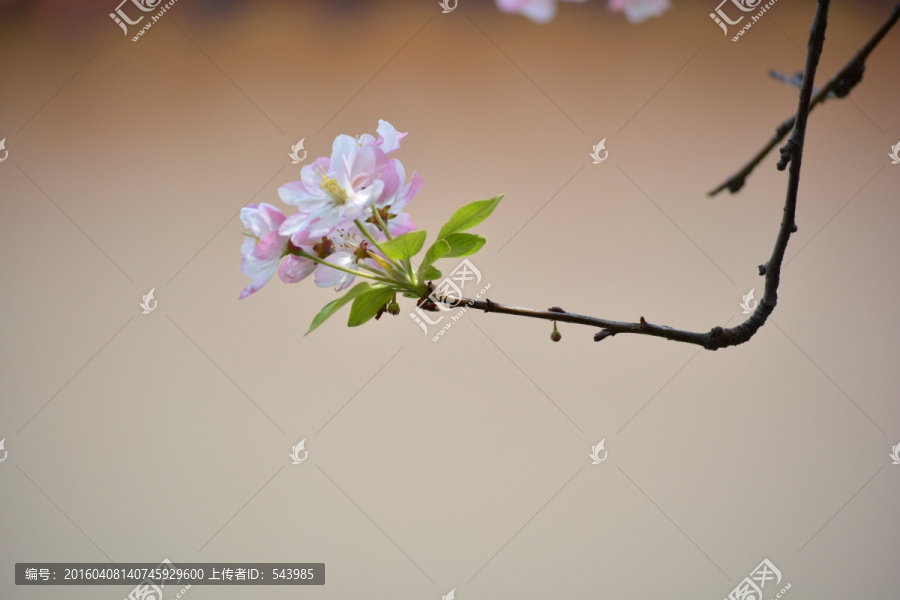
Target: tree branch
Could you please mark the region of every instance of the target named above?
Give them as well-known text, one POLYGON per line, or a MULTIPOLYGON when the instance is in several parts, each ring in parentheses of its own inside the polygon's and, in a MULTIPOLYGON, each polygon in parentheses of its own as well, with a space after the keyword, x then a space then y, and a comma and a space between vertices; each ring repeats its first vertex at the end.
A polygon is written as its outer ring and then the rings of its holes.
MULTIPOLYGON (((812 99, 810 110, 828 98, 845 98, 862 79, 865 68, 865 62, 872 50, 879 44, 886 34, 897 22, 900 17, 900 2, 893 9, 887 18, 873 35, 848 63, 821 89, 817 91, 812 99)), ((723 190, 727 189, 733 194, 737 192, 744 186, 746 179, 763 160, 793 128, 797 118, 797 114, 783 122, 777 129, 774 136, 744 167, 715 189, 707 194, 713 197, 723 190)))
MULTIPOLYGON (((765 291, 755 310, 747 320, 733 328, 715 327, 707 332, 695 332, 649 323, 642 316, 637 323, 615 321, 571 313, 557 307, 543 311, 500 304, 487 300, 477 300, 446 296, 436 300, 451 307, 462 305, 490 312, 591 326, 601 328, 594 336, 596 342, 614 335, 628 333, 655 336, 674 341, 699 345, 710 351, 741 344, 749 340, 767 320, 777 304, 777 292, 783 260, 790 236, 797 231, 795 216, 805 135, 811 103, 814 77, 823 46, 830 0, 818 0, 816 11, 810 31, 806 63, 800 88, 797 115, 792 124, 792 132, 788 142, 781 150, 780 171, 790 165, 786 197, 782 220, 771 257, 767 263, 759 267, 761 275, 765 276, 765 291)), ((422 301, 420 306, 433 310, 439 310, 432 302, 422 301)), ((828 93, 827 86, 820 92, 828 93)))

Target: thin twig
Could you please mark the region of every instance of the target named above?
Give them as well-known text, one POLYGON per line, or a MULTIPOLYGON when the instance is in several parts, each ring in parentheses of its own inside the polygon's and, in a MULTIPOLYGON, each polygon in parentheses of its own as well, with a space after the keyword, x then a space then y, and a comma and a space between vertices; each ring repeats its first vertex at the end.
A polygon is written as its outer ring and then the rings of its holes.
MULTIPOLYGON (((770 77, 789 86, 799 90, 802 84, 802 78, 803 74, 802 72, 798 72, 790 76, 780 72, 780 71, 774 69, 770 69, 768 73, 770 77)), ((820 92, 819 88, 813 87, 813 94, 816 95, 820 92)), ((827 97, 829 99, 837 97, 832 91, 827 97)))
POLYGON ((782 220, 769 263, 760 266, 760 274, 766 277, 764 295, 749 318, 734 328, 715 327, 706 333, 695 332, 649 323, 642 316, 637 323, 615 321, 571 313, 557 307, 543 311, 500 304, 491 301, 446 296, 437 300, 449 306, 465 306, 490 312, 585 325, 601 328, 594 336, 596 342, 614 335, 625 333, 648 335, 675 341, 699 345, 709 350, 742 344, 750 339, 765 322, 776 306, 781 267, 790 236, 797 231, 795 216, 802 158, 814 78, 823 46, 830 0, 818 0, 816 11, 810 31, 807 56, 799 97, 797 116, 788 143, 781 149, 782 157, 778 169, 789 167, 789 178, 782 220))
MULTIPOLYGON (((816 92, 810 106, 810 110, 828 98, 842 98, 847 96, 853 88, 861 81, 865 68, 865 62, 872 50, 879 44, 886 34, 900 19, 900 2, 893 9, 887 18, 873 35, 835 76, 827 82, 825 86, 816 92)), ((783 122, 777 129, 774 136, 744 167, 715 189, 707 194, 713 197, 723 190, 727 189, 733 194, 739 191, 745 183, 747 178, 761 162, 784 138, 793 129, 797 114, 783 122)))

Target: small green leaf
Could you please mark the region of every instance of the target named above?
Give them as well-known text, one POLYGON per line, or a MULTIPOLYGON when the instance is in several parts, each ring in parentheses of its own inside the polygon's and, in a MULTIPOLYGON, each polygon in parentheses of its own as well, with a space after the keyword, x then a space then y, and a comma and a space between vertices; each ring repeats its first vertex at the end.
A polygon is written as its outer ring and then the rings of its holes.
POLYGON ((439 239, 427 250, 423 261, 419 267, 419 278, 423 277, 426 270, 437 260, 445 255, 451 250, 451 246, 446 241, 439 239))
POLYGON ((352 288, 343 296, 330 302, 323 307, 313 320, 308 330, 303 336, 307 335, 320 326, 326 320, 338 311, 338 310, 361 294, 370 290, 372 286, 368 283, 362 282, 357 284, 352 288))
POLYGON ((472 255, 481 249, 486 242, 486 238, 480 235, 465 233, 454 233, 447 236, 444 240, 450 245, 451 249, 444 257, 462 257, 472 255))
POLYGON ((491 199, 472 202, 456 211, 450 219, 443 227, 438 236, 439 240, 445 238, 451 234, 469 229, 479 224, 487 218, 496 208, 503 197, 503 195, 491 199))
POLYGON ((348 327, 353 327, 361 325, 374 317, 383 306, 390 301, 395 292, 392 288, 380 286, 371 289, 361 294, 353 300, 350 315, 348 322, 348 327))
POLYGON ((407 233, 381 244, 381 246, 388 257, 395 260, 406 260, 417 254, 422 248, 424 244, 426 236, 426 231, 421 230, 407 233))
POLYGON ((425 270, 420 276, 420 280, 431 281, 441 278, 442 273, 432 265, 429 265, 425 270))

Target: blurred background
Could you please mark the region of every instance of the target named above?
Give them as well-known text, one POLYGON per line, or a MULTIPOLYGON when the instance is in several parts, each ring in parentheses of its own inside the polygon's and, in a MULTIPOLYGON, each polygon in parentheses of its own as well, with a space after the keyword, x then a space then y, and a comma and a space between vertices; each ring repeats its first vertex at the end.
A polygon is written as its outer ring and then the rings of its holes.
MULTIPOLYGON (((549 323, 470 311, 435 343, 411 320, 412 300, 397 316, 348 330, 345 312, 303 338, 312 316, 335 294, 312 285, 274 282, 242 302, 240 207, 278 200, 277 188, 300 175, 288 152, 302 138, 308 159, 329 154, 335 135, 373 133, 382 118, 409 134, 396 158, 423 176, 424 188, 408 209, 418 226, 434 233, 465 202, 507 194, 494 215, 477 229, 489 242, 472 260, 494 301, 699 330, 742 321, 742 298, 763 292, 757 266, 768 260, 780 221, 787 177, 769 155, 737 196, 705 194, 744 164, 796 108, 796 90, 767 76, 769 68, 791 74, 802 69, 814 1, 780 0, 735 43, 710 18, 716 0, 678 0, 661 16, 634 24, 599 0, 560 4, 556 18, 544 25, 499 11, 493 3, 462 0, 446 15, 436 1, 361 2, 178 1, 135 42, 109 16, 117 2, 0 1, 0 135, 8 155, 0 165, 2 237, 0 432, 8 457, 0 466, 0 598, 125 598, 131 587, 15 587, 16 562, 325 562, 328 582, 323 587, 191 587, 187 598, 440 598, 455 589, 455 598, 724 598, 766 557, 781 570, 782 581, 764 588, 768 600, 790 582, 787 598, 891 598, 900 582, 895 563, 900 549, 900 469, 888 456, 900 440, 897 196, 900 170, 887 155, 900 140, 900 30, 893 30, 871 56, 862 82, 848 99, 823 103, 810 117, 797 217, 774 316, 747 345, 715 352, 650 338, 619 336, 595 344, 589 328, 562 325, 562 342, 552 344, 549 323), (588 153, 604 138, 609 159, 595 165, 588 153), (309 459, 295 466, 288 454, 303 439, 309 459), (590 449, 603 439, 609 459, 592 465, 590 449), (147 315, 138 304, 152 288, 158 306, 147 315)), ((892 2, 833 2, 817 84, 839 70, 891 11, 892 2)))

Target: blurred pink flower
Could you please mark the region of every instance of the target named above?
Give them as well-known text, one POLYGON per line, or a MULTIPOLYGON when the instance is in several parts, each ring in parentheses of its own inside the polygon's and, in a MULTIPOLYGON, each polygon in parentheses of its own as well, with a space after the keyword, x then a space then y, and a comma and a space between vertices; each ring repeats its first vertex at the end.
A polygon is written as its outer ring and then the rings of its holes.
MULTIPOLYGON (((553 19, 556 13, 557 7, 557 0, 497 0, 497 5, 501 11, 509 13, 520 13, 538 23, 546 23, 553 19)), ((565 0, 563 1, 583 2, 586 0, 565 0)))
POLYGON ((241 209, 240 217, 246 228, 244 232, 246 237, 242 246, 241 272, 253 280, 240 294, 240 300, 262 288, 274 274, 278 268, 279 263, 287 248, 289 237, 279 234, 279 228, 285 220, 285 216, 277 207, 264 203, 259 205, 251 204, 241 209))
POLYGON ((651 17, 659 16, 671 7, 670 0, 609 0, 608 8, 615 12, 623 12, 628 20, 633 23, 639 23, 651 17))

